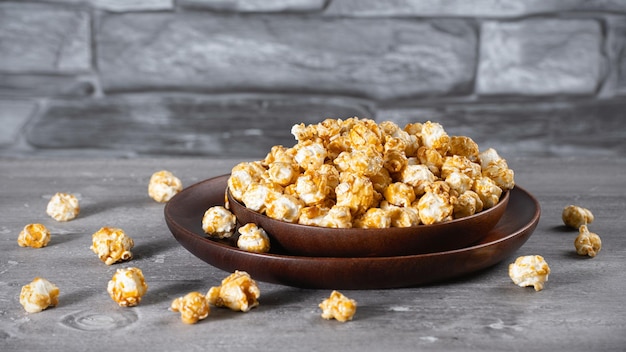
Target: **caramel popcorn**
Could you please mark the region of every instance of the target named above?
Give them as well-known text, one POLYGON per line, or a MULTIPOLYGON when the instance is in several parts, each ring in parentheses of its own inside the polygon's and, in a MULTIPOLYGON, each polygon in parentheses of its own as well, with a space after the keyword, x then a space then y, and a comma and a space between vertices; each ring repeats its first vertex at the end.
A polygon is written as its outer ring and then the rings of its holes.
POLYGON ((236 217, 231 211, 222 206, 214 206, 205 211, 202 220, 202 228, 205 233, 211 237, 222 238, 228 238, 234 233, 236 225, 236 217))
POLYGON ((205 319, 210 313, 210 307, 206 296, 198 292, 190 292, 184 296, 175 299, 171 304, 170 309, 175 312, 180 312, 182 321, 187 324, 194 324, 201 320, 205 319))
POLYGON ((578 229, 582 225, 586 225, 591 223, 594 221, 594 217, 591 211, 588 209, 574 205, 569 205, 563 209, 562 215, 562 219, 565 225, 573 228, 578 229))
POLYGON ((118 262, 132 259, 132 254, 131 250, 134 246, 134 242, 132 238, 126 235, 123 229, 111 227, 103 227, 92 235, 92 246, 89 248, 107 265, 111 265, 118 262))
POLYGON ((46 213, 54 219, 60 222, 68 221, 73 219, 77 217, 80 211, 79 202, 77 198, 74 195, 65 193, 57 193, 52 196, 48 204, 46 209, 46 213))
POLYGON ((413 226, 417 223, 431 224, 471 215, 490 208, 499 203, 502 193, 514 187, 514 174, 505 161, 492 147, 480 153, 477 143, 467 136, 449 136, 441 124, 432 121, 408 124, 403 128, 388 120, 377 124, 374 120, 354 118, 344 119, 328 119, 313 125, 296 124, 290 129, 297 142, 293 147, 274 146, 263 160, 240 163, 233 168, 227 184, 231 195, 250 209, 279 220, 308 225, 330 227, 369 227, 380 221, 377 226, 413 226))
POLYGON ((331 294, 329 298, 325 299, 319 306, 322 310, 321 317, 328 320, 335 319, 341 322, 345 322, 352 319, 357 310, 357 302, 345 296, 341 293, 335 290, 331 294))
POLYGON ((139 304, 143 295, 147 292, 148 287, 146 283, 142 272, 139 268, 133 267, 118 269, 109 282, 108 281, 107 291, 112 299, 120 306, 125 307, 131 307, 139 304))
POLYGON ((22 288, 19 299, 21 304, 28 313, 36 313, 46 309, 51 306, 56 306, 58 303, 59 288, 46 279, 44 278, 36 277, 31 283, 24 286, 22 288))
POLYGON ((210 288, 206 296, 210 304, 219 307, 227 307, 235 311, 247 312, 251 309, 259 305, 258 299, 260 296, 260 291, 256 283, 246 271, 236 271, 224 279, 223 279, 220 286, 210 288))
POLYGON ((41 248, 47 246, 51 238, 50 232, 43 224, 35 223, 35 224, 27 224, 19 234, 17 240, 19 246, 24 247, 41 248))
POLYGON ((169 200, 183 189, 182 183, 172 172, 165 170, 154 172, 150 179, 148 189, 149 196, 156 201, 161 203, 168 202, 169 200))
POLYGON ((249 223, 239 228, 240 235, 237 241, 237 246, 241 249, 251 252, 260 253, 267 253, 270 249, 270 240, 265 230, 259 227, 253 223, 249 223))
POLYGON ((548 279, 550 272, 550 268, 542 256, 536 255, 530 255, 526 256, 522 256, 517 258, 515 262, 509 265, 509 275, 515 284, 521 287, 533 286, 536 291, 540 291, 544 288, 544 284, 548 279))
POLYGON ((587 225, 581 225, 579 228, 579 234, 576 238, 574 242, 576 250, 579 255, 586 255, 593 258, 600 252, 602 246, 601 239, 597 234, 589 231, 587 225))

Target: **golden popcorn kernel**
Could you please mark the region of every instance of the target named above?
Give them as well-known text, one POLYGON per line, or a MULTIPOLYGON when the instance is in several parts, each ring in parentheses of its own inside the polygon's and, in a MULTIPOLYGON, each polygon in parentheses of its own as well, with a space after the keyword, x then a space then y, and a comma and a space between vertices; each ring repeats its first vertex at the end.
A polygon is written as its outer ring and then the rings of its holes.
POLYGON ((171 304, 170 310, 181 313, 181 320, 186 324, 194 324, 201 320, 205 319, 210 313, 210 307, 206 296, 199 292, 190 292, 184 296, 175 299, 171 304))
POLYGON ((29 284, 23 286, 20 295, 20 303, 28 313, 36 313, 46 309, 52 306, 56 306, 58 303, 59 288, 44 278, 37 277, 29 284))
POLYGON ((112 299, 122 307, 130 307, 138 305, 141 301, 142 296, 147 292, 148 286, 145 281, 142 271, 139 268, 133 267, 118 269, 109 282, 108 281, 107 291, 112 299))
POLYGON ((166 170, 162 170, 154 173, 151 177, 149 182, 148 191, 149 196, 156 201, 161 203, 168 202, 169 200, 183 189, 182 182, 172 173, 166 170))
POLYGON ((260 253, 264 253, 269 252, 270 248, 270 240, 267 234, 264 230, 253 223, 249 223, 239 228, 238 232, 240 233, 237 243, 238 248, 251 252, 260 253))
POLYGON ((521 287, 533 286, 536 291, 540 291, 544 288, 544 284, 548 279, 550 273, 550 269, 547 263, 542 256, 536 255, 529 255, 527 256, 521 256, 517 258, 515 262, 509 265, 509 276, 515 284, 521 287))
POLYGON ((220 286, 210 288, 206 296, 210 304, 212 304, 217 307, 226 307, 232 310, 237 311, 247 312, 251 309, 259 305, 260 291, 256 283, 246 271, 236 271, 224 279, 223 279, 220 286))
POLYGON ((579 229, 579 234, 576 238, 574 242, 576 250, 579 255, 586 255, 593 258, 599 253, 602 247, 601 237, 595 233, 589 232, 587 225, 581 225, 579 229))
POLYGON ((231 237, 235 230, 237 220, 234 214, 223 206, 213 206, 205 211, 202 220, 202 228, 205 233, 211 237, 222 238, 227 238, 231 237))
POLYGON ((38 223, 26 225, 23 229, 19 234, 17 240, 19 246, 24 247, 41 248, 47 246, 51 238, 50 231, 43 225, 38 223))
POLYGON ((590 210, 579 206, 573 205, 569 205, 563 209, 562 215, 562 219, 565 225, 572 228, 578 229, 582 225, 586 225, 592 223, 594 220, 594 216, 590 210))
POLYGON ((54 219, 61 222, 68 221, 73 219, 77 217, 80 211, 79 202, 77 198, 74 195, 65 193, 57 193, 52 196, 48 204, 46 209, 46 213, 54 219))
POLYGON ((352 319, 356 312, 357 308, 357 303, 356 301, 345 296, 341 293, 335 290, 331 294, 329 298, 325 299, 319 306, 322 310, 321 317, 328 320, 331 319, 335 319, 341 322, 345 322, 352 319))
POLYGON ((123 229, 111 227, 103 227, 92 235, 92 246, 89 248, 107 265, 111 265, 118 262, 130 260, 133 256, 131 250, 134 246, 134 242, 132 238, 126 235, 123 229))

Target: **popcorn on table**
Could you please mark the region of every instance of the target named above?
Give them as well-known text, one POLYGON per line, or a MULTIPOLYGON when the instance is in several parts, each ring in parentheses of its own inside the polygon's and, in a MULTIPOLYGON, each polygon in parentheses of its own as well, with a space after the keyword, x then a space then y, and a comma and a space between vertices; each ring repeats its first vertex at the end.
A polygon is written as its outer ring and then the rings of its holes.
POLYGON ((144 275, 140 269, 135 267, 131 267, 127 268, 117 269, 111 280, 108 282, 107 291, 112 299, 120 306, 125 307, 130 307, 138 305, 141 301, 142 296, 147 292, 148 286, 145 281, 144 275))
POLYGON ((259 305, 260 290, 256 283, 246 271, 236 271, 224 279, 223 279, 220 286, 211 287, 206 296, 210 304, 219 307, 227 307, 235 311, 247 312, 251 309, 259 305))
POLYGON ((71 220, 77 217, 80 211, 79 201, 74 195, 66 193, 57 193, 52 196, 48 204, 47 203, 46 213, 54 219, 60 222, 63 222, 71 220))
POLYGON ((547 263, 543 257, 538 255, 519 256, 515 261, 509 265, 509 275, 515 284, 521 287, 533 286, 536 291, 541 291, 544 287, 545 282, 547 281, 550 273, 550 269, 547 263))
POLYGON ((17 241, 19 246, 24 247, 41 248, 47 246, 51 238, 49 230, 42 224, 35 223, 26 225, 20 233, 19 233, 17 241))
POLYGON ((118 262, 130 260, 133 256, 131 250, 134 246, 134 242, 132 238, 126 235, 123 229, 111 227, 103 227, 92 235, 92 246, 89 248, 107 265, 111 265, 118 262))
POLYGON ((149 181, 148 192, 149 196, 156 201, 162 203, 168 202, 173 197, 183 189, 182 182, 172 172, 165 170, 154 172, 149 181))
POLYGON ((199 292, 190 292, 184 296, 175 299, 171 304, 170 309, 175 312, 180 312, 182 321, 187 324, 194 324, 201 320, 205 319, 210 313, 210 308, 209 303, 205 295, 204 295, 199 292))
POLYGON ((59 288, 45 278, 36 277, 32 282, 22 287, 20 295, 20 303, 28 313, 36 313, 58 304, 59 288))
POLYGON ((213 206, 206 210, 202 219, 202 228, 205 233, 211 237, 222 238, 228 238, 235 232, 236 224, 236 218, 234 214, 223 206, 213 206))
POLYGON ((328 319, 335 319, 341 322, 345 322, 352 319, 356 312, 357 308, 357 303, 356 301, 345 296, 341 293, 335 290, 331 294, 329 298, 325 299, 319 306, 322 310, 321 318, 328 319))
POLYGON ((579 228, 579 234, 576 238, 574 242, 577 254, 582 255, 586 255, 593 258, 599 253, 602 247, 601 237, 595 233, 590 232, 587 225, 581 225, 579 228))
POLYGON ((573 205, 569 205, 563 209, 562 215, 562 219, 565 225, 572 228, 578 229, 582 225, 586 225, 592 223, 594 220, 594 216, 590 210, 579 206, 573 205))

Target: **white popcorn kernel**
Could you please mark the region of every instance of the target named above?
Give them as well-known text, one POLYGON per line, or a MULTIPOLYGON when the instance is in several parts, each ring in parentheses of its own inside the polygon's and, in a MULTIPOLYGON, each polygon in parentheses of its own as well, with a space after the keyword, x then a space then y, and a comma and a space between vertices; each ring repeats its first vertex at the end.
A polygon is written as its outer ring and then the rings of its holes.
POLYGON ((111 265, 118 262, 132 259, 132 254, 131 250, 134 246, 134 242, 132 238, 126 235, 123 229, 111 227, 103 227, 92 235, 92 246, 89 248, 107 265, 111 265))
POLYGON ((59 288, 44 278, 37 277, 29 284, 23 286, 20 295, 20 303, 28 313, 36 313, 46 309, 52 306, 56 306, 58 303, 59 288))
POLYGON ((548 281, 548 277, 550 272, 550 269, 547 263, 542 256, 536 255, 530 255, 526 256, 521 256, 517 258, 515 262, 509 265, 509 275, 515 284, 521 287, 533 286, 536 291, 541 291, 544 287, 545 282, 548 281))
POLYGON ((162 203, 167 202, 183 189, 182 182, 173 174, 169 171, 165 170, 154 172, 150 179, 148 189, 149 196, 156 201, 162 203))
POLYGON ((20 233, 17 240, 19 246, 24 247, 41 248, 47 246, 51 238, 50 232, 45 226, 41 224, 36 223, 26 225, 20 233))
POLYGON ((65 193, 57 193, 53 195, 48 204, 46 209, 46 213, 54 219, 61 222, 68 221, 73 219, 77 217, 80 211, 79 202, 77 198, 74 195, 65 193))
POLYGON ((172 311, 181 313, 181 320, 186 324, 194 324, 201 320, 205 319, 210 313, 210 308, 209 303, 205 295, 204 295, 199 292, 190 292, 184 296, 175 299, 171 304, 170 308, 172 311))
POLYGON ((217 307, 227 307, 234 311, 238 311, 247 312, 251 309, 259 305, 260 290, 256 283, 246 271, 236 271, 224 279, 223 279, 220 286, 210 288, 206 296, 210 304, 212 304, 217 307))
POLYGON ((139 268, 133 267, 118 269, 110 281, 108 282, 107 291, 112 299, 120 306, 125 307, 130 307, 138 305, 141 301, 142 296, 147 292, 148 286, 145 281, 142 271, 139 268))
POLYGON ((267 253, 270 249, 270 240, 265 230, 259 227, 253 223, 249 223, 239 228, 240 235, 237 241, 238 248, 251 252, 260 253, 267 253))
POLYGON ((222 238, 227 238, 231 237, 235 230, 236 226, 236 218, 234 214, 223 206, 214 206, 205 211, 202 220, 202 228, 205 233, 211 237, 222 238))
POLYGON ((357 303, 356 301, 345 296, 341 293, 335 290, 331 294, 329 298, 325 299, 319 306, 322 310, 321 317, 328 320, 335 319, 341 322, 345 322, 352 319, 356 312, 357 307, 357 303))

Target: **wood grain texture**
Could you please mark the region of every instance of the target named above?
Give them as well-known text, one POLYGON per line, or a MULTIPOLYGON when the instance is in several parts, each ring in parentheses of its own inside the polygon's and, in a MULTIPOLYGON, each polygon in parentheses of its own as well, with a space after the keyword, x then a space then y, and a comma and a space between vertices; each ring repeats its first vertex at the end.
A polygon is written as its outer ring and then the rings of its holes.
POLYGON ((515 255, 541 254, 553 269, 544 291, 516 287, 507 276, 507 267, 514 257, 475 275, 442 284, 391 290, 350 290, 343 292, 359 304, 354 320, 344 324, 321 319, 318 304, 330 294, 329 290, 311 290, 261 283, 260 306, 245 314, 213 307, 209 318, 191 327, 182 323, 178 314, 167 310, 172 300, 191 291, 205 291, 229 274, 194 258, 173 239, 164 222, 162 205, 148 198, 147 185, 151 173, 166 168, 181 178, 185 186, 229 171, 240 159, 163 158, 159 159, 104 159, 0 160, 0 351, 51 351, 170 350, 200 351, 213 350, 316 350, 375 351, 386 350, 485 351, 518 350, 621 351, 626 344, 626 273, 624 269, 626 212, 626 159, 590 158, 517 158, 508 160, 519 184, 538 198, 543 214, 535 233, 515 255), (575 255, 573 243, 577 231, 564 228, 560 218, 562 209, 570 203, 590 208, 596 217, 589 229, 603 237, 603 250, 591 260, 575 255), (135 240, 133 261, 106 267, 90 250, 91 235, 102 226, 120 226, 135 240), (142 269, 150 289, 139 306, 121 309, 107 296, 106 286, 117 267, 136 266, 142 269), (27 314, 18 302, 19 290, 36 276, 43 276, 61 288, 60 305, 36 314, 27 314), (60 190, 78 195, 82 209, 78 219, 58 224, 44 213, 49 197, 60 190), (53 238, 48 247, 40 249, 18 247, 16 239, 24 224, 40 221, 50 229, 53 238))

